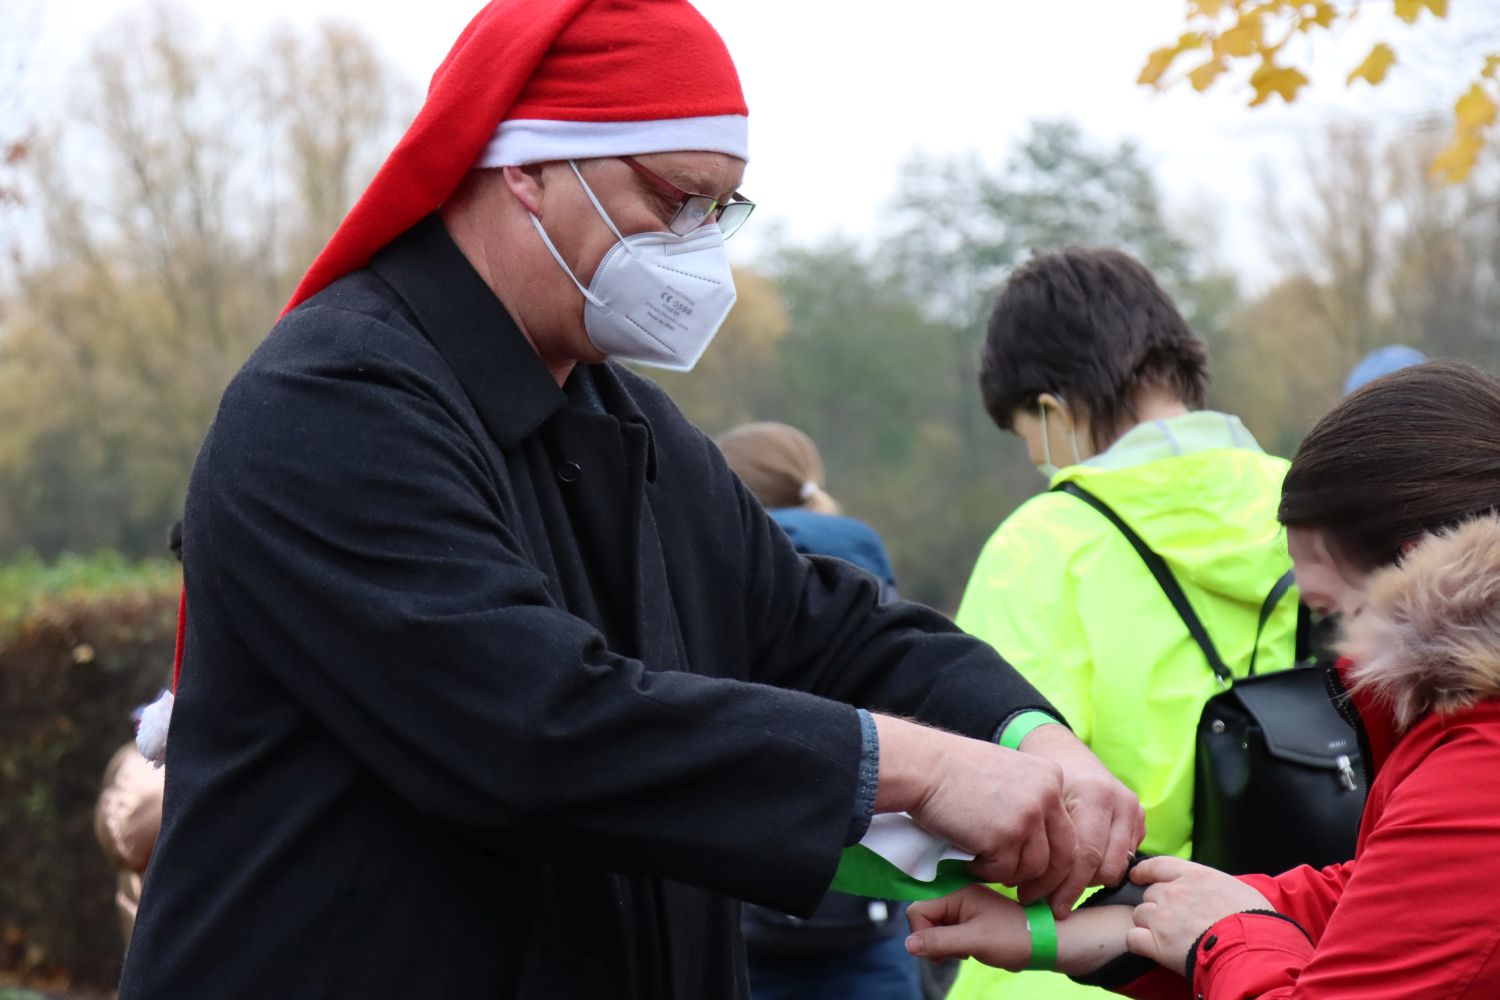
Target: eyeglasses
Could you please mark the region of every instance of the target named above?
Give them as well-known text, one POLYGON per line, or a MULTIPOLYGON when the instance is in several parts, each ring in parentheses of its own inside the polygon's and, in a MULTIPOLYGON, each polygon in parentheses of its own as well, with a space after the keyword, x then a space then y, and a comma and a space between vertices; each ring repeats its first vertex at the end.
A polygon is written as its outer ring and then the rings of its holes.
POLYGON ((755 203, 734 192, 725 203, 710 195, 691 193, 683 190, 628 156, 619 157, 651 186, 665 197, 676 200, 679 204, 668 225, 669 230, 678 236, 687 236, 711 220, 717 222, 725 239, 733 235, 749 217, 755 207, 755 203))

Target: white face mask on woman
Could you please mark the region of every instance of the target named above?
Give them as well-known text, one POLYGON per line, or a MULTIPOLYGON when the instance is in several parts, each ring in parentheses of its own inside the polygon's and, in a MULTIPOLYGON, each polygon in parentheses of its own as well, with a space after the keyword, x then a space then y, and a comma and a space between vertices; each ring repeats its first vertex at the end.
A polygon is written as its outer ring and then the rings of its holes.
POLYGON ((682 237, 670 232, 649 232, 623 237, 587 184, 574 161, 568 161, 589 199, 618 240, 602 259, 588 287, 582 284, 564 261, 535 215, 530 218, 550 253, 586 299, 584 321, 586 334, 597 349, 612 358, 677 371, 691 371, 725 320, 737 296, 721 230, 716 223, 707 224, 682 237))

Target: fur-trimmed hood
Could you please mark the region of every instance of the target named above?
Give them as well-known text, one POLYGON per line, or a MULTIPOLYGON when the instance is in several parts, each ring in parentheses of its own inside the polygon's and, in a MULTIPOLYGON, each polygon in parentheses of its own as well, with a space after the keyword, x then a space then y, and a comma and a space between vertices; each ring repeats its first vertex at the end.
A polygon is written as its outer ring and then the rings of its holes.
POLYGON ((1389 711, 1400 734, 1428 712, 1453 713, 1500 694, 1500 518, 1488 516, 1474 519, 1457 528, 1427 537, 1394 567, 1378 572, 1371 581, 1364 611, 1350 623, 1340 651, 1353 663, 1347 674, 1352 689, 1389 711))

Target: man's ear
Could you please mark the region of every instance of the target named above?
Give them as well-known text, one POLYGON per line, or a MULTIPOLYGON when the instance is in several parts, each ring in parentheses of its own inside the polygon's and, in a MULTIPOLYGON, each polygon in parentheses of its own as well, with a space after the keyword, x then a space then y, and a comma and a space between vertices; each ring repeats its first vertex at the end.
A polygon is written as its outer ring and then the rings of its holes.
POLYGON ((540 216, 541 212, 545 185, 542 164, 531 164, 522 166, 507 166, 500 169, 507 187, 515 198, 531 215, 540 216))

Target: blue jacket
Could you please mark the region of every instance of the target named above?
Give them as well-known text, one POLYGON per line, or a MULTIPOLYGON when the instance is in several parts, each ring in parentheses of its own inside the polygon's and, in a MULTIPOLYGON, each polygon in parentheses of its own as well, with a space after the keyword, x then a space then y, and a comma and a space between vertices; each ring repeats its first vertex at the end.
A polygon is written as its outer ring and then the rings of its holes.
POLYGON ((893 570, 884 545, 878 533, 864 522, 849 517, 821 513, 795 508, 784 508, 770 512, 772 517, 788 535, 797 551, 807 555, 822 555, 840 558, 872 574, 882 582, 883 596, 888 599, 894 595, 895 581, 893 570))

